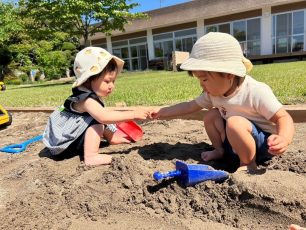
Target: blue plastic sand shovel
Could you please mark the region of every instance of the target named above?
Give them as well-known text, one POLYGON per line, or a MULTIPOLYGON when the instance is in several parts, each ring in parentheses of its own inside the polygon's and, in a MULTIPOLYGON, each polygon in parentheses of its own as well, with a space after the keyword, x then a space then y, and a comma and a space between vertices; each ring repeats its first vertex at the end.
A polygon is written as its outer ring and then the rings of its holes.
POLYGON ((201 182, 209 180, 218 181, 222 181, 228 178, 229 176, 230 175, 226 172, 221 170, 216 170, 210 166, 203 164, 187 164, 183 162, 179 161, 176 161, 176 170, 165 173, 155 172, 153 175, 154 179, 158 181, 165 178, 177 178, 179 183, 186 187, 187 186, 191 186, 201 182))
POLYGON ((19 153, 25 150, 28 145, 34 142, 36 142, 42 139, 42 135, 40 135, 35 137, 34 137, 24 142, 17 144, 8 145, 8 146, 1 148, 0 149, 1 152, 14 153, 19 153))

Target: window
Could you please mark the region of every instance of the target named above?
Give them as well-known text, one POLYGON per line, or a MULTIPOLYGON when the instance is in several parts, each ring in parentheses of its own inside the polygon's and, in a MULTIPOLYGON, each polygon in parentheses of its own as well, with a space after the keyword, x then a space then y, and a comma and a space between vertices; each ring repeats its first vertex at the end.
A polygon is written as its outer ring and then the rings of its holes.
POLYGON ((206 33, 213 32, 218 32, 218 27, 216 26, 209 26, 207 27, 206 28, 206 33))
POLYGON ((196 37, 189 37, 191 38, 176 39, 175 44, 176 42, 176 48, 175 50, 179 51, 183 51, 190 52, 191 51, 193 46, 196 41, 196 37))
POLYGON ((164 42, 163 43, 163 56, 169 58, 171 58, 172 53, 173 49, 173 42, 171 41, 166 41, 164 42))
POLYGON ((230 23, 226 23, 224 24, 214 25, 206 26, 205 29, 206 33, 213 32, 220 32, 232 34, 230 32, 230 23))
POLYGON ((246 37, 247 47, 247 51, 246 56, 256 55, 260 55, 261 45, 260 47, 261 41, 260 42, 261 36, 261 32, 260 23, 261 23, 259 18, 255 18, 257 19, 253 19, 247 20, 247 33, 246 37))
POLYGON ((93 45, 99 47, 100 47, 106 50, 107 50, 107 44, 105 43, 101 43, 103 44, 99 44, 93 45))
POLYGON ((167 33, 163 34, 153 35, 154 47, 155 57, 160 57, 160 58, 164 57, 168 57, 169 53, 171 54, 173 50, 173 33, 167 33))
POLYGON ((140 45, 132 46, 130 48, 131 52, 131 56, 132 68, 134 70, 143 70, 147 69, 148 65, 147 60, 147 46, 143 44, 144 45, 140 45))
POLYGON ((238 21, 233 23, 233 35, 239 42, 243 41, 246 41, 246 21, 238 21))
POLYGON ((273 53, 284 53, 302 51, 304 50, 304 16, 304 11, 297 11, 293 12, 285 13, 273 15, 273 25, 272 23, 273 29, 272 37, 273 45, 273 53))
POLYGON ((163 54, 163 47, 162 42, 156 42, 155 41, 154 46, 155 57, 161 57, 165 56, 163 54))
POLYGON ((131 70, 143 70, 147 69, 148 66, 147 49, 146 37, 140 37, 142 38, 138 38, 121 41, 113 42, 113 53, 114 55, 119 57, 125 61, 124 68, 124 69, 131 70))
POLYGON ((128 56, 129 58, 129 52, 127 47, 123 47, 125 48, 114 48, 113 51, 113 55, 117 56, 118 57, 119 57, 125 61, 124 66, 123 68, 128 70, 132 70, 131 69, 129 65, 129 61, 128 56))
POLYGON ((232 34, 239 42, 242 50, 245 56, 259 55, 261 47, 260 46, 260 18, 256 18, 252 19, 242 20, 232 22, 215 25, 210 25, 205 27, 205 29, 206 33, 213 32, 222 32, 232 34))
POLYGON ((172 51, 176 50, 178 51, 182 51, 191 52, 191 50, 193 46, 197 39, 196 30, 197 29, 191 28, 193 29, 189 29, 178 31, 162 34, 155 35, 153 36, 155 57, 157 57, 171 59, 172 55, 172 51))
POLYGON ((228 23, 224 24, 219 25, 219 32, 228 33, 230 34, 230 24, 228 23))

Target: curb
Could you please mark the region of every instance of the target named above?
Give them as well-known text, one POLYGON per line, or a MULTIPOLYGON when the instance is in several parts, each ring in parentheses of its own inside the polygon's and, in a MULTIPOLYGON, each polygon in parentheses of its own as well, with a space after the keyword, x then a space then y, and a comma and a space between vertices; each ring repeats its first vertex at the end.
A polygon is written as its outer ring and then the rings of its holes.
MULTIPOLYGON (((306 122, 306 104, 304 105, 286 105, 284 106, 287 112, 292 116, 293 120, 295 123, 299 123, 306 122)), ((10 112, 42 112, 49 113, 53 112, 56 108, 57 107, 21 107, 23 108, 15 107, 10 107, 5 109, 10 112)), ((203 117, 207 111, 207 110, 203 109, 201 111, 186 115, 173 117, 170 117, 164 120, 176 119, 197 120, 203 120, 203 117)), ((120 111, 127 110, 132 110, 138 108, 146 108, 151 109, 159 107, 157 106, 132 106, 130 107, 106 107, 108 108, 120 111)))

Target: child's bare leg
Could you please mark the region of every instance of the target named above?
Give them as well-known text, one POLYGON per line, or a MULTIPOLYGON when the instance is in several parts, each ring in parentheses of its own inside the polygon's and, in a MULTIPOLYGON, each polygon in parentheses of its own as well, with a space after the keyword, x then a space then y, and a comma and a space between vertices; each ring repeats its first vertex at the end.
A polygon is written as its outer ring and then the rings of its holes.
POLYGON ((130 143, 132 142, 128 139, 119 135, 118 136, 118 132, 115 132, 115 133, 107 129, 105 129, 103 135, 106 140, 112 145, 120 144, 125 143, 130 143))
POLYGON ((101 124, 96 124, 91 126, 86 130, 84 142, 84 161, 86 165, 90 165, 95 166, 99 165, 110 164, 112 159, 112 157, 108 155, 104 154, 99 154, 99 148, 101 140, 101 138, 103 135, 104 130, 104 126, 101 124))
POLYGON ((252 125, 250 121, 242 117, 237 116, 233 116, 227 120, 226 131, 228 140, 232 147, 238 155, 240 160, 240 167, 244 169, 246 165, 248 170, 257 170, 256 159, 256 146, 254 138, 251 134, 252 130, 252 125))
POLYGON ((225 137, 224 123, 222 118, 218 110, 216 109, 212 109, 205 115, 204 119, 204 123, 205 129, 215 149, 211 151, 205 151, 201 153, 201 158, 205 161, 213 160, 215 159, 219 159, 223 156, 224 152, 223 146, 222 144, 225 137))

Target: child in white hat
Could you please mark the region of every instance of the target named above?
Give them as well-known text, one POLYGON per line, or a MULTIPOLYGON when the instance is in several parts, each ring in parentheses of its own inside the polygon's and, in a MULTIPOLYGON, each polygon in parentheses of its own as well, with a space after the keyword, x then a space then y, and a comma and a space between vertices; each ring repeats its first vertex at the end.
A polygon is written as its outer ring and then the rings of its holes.
POLYGON ((150 113, 153 118, 162 118, 192 113, 200 110, 205 107, 208 111, 204 118, 204 126, 214 148, 212 151, 206 151, 201 153, 201 158, 205 161, 217 159, 227 156, 231 158, 239 157, 240 167, 246 166, 250 169, 256 169, 258 164, 270 159, 274 156, 283 154, 292 140, 294 132, 294 127, 292 119, 275 96, 269 86, 261 82, 255 80, 245 73, 252 68, 252 63, 244 57, 239 42, 232 36, 226 33, 212 32, 200 38, 194 45, 189 58, 181 65, 181 69, 188 70, 190 75, 196 77, 199 81, 200 85, 203 89, 203 94, 191 101, 157 109, 150 113))
POLYGON ((72 89, 72 95, 67 99, 62 107, 52 113, 48 121, 43 137, 43 142, 53 155, 77 153, 84 153, 84 161, 86 165, 101 165, 111 163, 111 156, 103 154, 99 154, 99 149, 101 138, 105 139, 111 144, 130 143, 130 141, 121 135, 117 135, 115 123, 129 120, 140 119, 146 119, 150 112, 146 110, 122 111, 113 111, 105 109, 101 97, 105 97, 112 93, 117 75, 122 71, 124 61, 112 55, 104 49, 97 47, 87 47, 80 51, 76 56, 74 64, 74 71, 76 76, 76 80, 73 84, 72 89))

